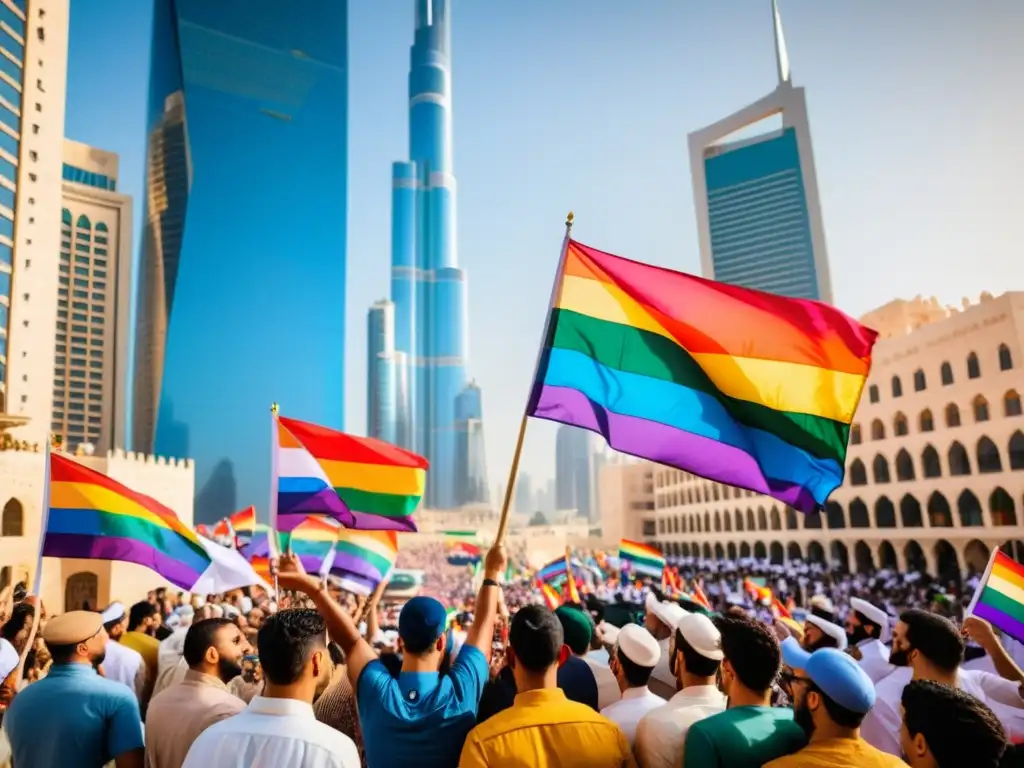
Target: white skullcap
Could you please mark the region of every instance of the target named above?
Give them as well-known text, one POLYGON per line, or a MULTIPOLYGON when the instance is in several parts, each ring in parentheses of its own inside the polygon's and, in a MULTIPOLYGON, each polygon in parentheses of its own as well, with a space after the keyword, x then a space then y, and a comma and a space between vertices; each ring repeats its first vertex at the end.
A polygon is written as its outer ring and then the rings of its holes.
POLYGON ((651 613, 660 621, 671 629, 675 629, 681 618, 688 613, 676 603, 658 601, 652 594, 648 594, 645 603, 647 612, 651 613))
POLYGON ((126 610, 124 605, 119 602, 114 602, 103 611, 101 613, 101 618, 104 625, 113 622, 121 620, 125 617, 126 610))
POLYGON ((653 636, 644 628, 634 624, 628 624, 619 631, 616 644, 616 648, 628 659, 639 666, 652 668, 656 666, 661 656, 661 650, 660 646, 653 636))
POLYGON ((679 623, 677 628, 686 642, 696 652, 707 659, 719 661, 725 657, 721 647, 721 633, 709 617, 698 613, 693 613, 685 616, 679 623))
POLYGON ((805 617, 805 624, 814 625, 826 635, 836 640, 837 645, 835 647, 840 651, 846 650, 848 643, 846 632, 843 628, 818 616, 812 614, 805 617))
POLYGON ((597 627, 601 641, 606 644, 613 645, 617 642, 617 639, 620 632, 619 628, 603 620, 597 627))

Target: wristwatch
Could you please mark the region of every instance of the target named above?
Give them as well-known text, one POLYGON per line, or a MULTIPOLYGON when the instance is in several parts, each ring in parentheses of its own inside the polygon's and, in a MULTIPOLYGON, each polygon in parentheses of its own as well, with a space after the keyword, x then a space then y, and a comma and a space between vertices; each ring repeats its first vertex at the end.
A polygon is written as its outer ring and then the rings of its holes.
POLYGON ((489 578, 485 578, 481 581, 483 586, 487 586, 500 587, 499 583, 493 579, 489 578))

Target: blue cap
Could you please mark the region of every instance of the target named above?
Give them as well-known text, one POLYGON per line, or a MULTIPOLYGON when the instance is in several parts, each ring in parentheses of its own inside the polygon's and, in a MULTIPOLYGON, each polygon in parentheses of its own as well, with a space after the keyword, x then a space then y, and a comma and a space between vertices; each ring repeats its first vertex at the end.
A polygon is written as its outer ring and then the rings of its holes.
POLYGON ((444 606, 435 598, 424 596, 417 596, 408 601, 399 614, 398 633, 405 647, 412 653, 420 653, 428 649, 447 629, 447 616, 444 606))
POLYGON ((810 653, 804 650, 794 638, 789 637, 782 644, 782 654, 784 662, 791 667, 804 670, 808 678, 826 695, 842 707, 859 714, 865 714, 870 711, 876 701, 876 691, 871 679, 855 659, 845 653, 832 648, 822 648, 810 653))

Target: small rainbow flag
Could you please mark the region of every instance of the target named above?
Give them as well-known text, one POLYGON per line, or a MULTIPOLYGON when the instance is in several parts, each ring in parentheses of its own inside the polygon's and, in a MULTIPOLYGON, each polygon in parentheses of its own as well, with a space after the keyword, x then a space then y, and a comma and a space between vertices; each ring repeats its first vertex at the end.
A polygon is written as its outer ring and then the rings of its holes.
POLYGON ((335 555, 331 573, 340 579, 342 588, 354 593, 368 595, 390 574, 398 554, 397 532, 391 531, 364 531, 342 530, 335 546, 335 555))
POLYGON ((978 587, 965 614, 977 616, 1018 641, 1024 642, 1024 567, 1000 550, 996 549, 992 555, 983 578, 978 587))
POLYGON ((620 560, 629 563, 632 572, 646 575, 660 579, 665 567, 665 559, 657 549, 634 541, 622 539, 619 544, 618 556, 620 560))
POLYGON ((215 536, 230 537, 235 536, 246 537, 251 536, 255 529, 256 521, 256 511, 253 505, 219 521, 212 531, 215 536))
POLYGON ((190 590, 211 563, 211 559, 195 533, 182 523, 173 511, 156 500, 132 490, 104 475, 59 454, 50 454, 49 463, 48 511, 43 534, 42 555, 50 557, 92 559, 135 563, 149 568, 182 590, 190 590))
POLYGON ((274 437, 272 463, 273 503, 277 504, 273 516, 278 530, 289 531, 312 514, 332 519, 346 527, 365 530, 416 531, 412 516, 424 491, 428 461, 422 457, 377 439, 357 437, 320 426, 274 415, 274 437))
POLYGON ((544 582, 538 582, 540 592, 547 608, 552 611, 556 610, 562 604, 562 600, 552 585, 544 582))
POLYGON ((318 573, 335 543, 342 528, 332 520, 315 517, 309 517, 289 532, 280 534, 280 545, 284 551, 289 551, 298 556, 305 570, 310 573, 318 573))
POLYGON ((614 449, 723 483, 769 495, 805 512, 816 511, 842 482, 850 425, 869 371, 876 333, 822 302, 784 298, 632 261, 568 240, 527 414, 600 433, 614 449))

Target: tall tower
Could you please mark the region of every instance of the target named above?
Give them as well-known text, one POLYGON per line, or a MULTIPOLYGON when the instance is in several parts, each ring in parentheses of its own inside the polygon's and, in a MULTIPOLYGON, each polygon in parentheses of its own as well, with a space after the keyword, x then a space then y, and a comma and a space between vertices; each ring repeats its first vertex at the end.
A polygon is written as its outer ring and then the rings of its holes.
POLYGON ((832 301, 830 276, 804 89, 793 87, 777 0, 770 3, 775 39, 777 86, 770 94, 737 112, 689 135, 688 140, 703 275, 721 281, 792 297, 832 301), (747 139, 729 141, 729 137, 740 130, 781 114, 782 127, 747 139))
MULTIPOLYGON (((416 0, 414 41, 410 52, 409 95, 409 160, 392 165, 392 257, 391 288, 395 309, 395 347, 408 358, 409 401, 398 405, 407 438, 401 445, 426 456, 432 466, 424 504, 434 508, 452 508, 460 504, 467 479, 462 475, 470 466, 481 466, 483 458, 466 456, 467 442, 459 436, 458 400, 466 385, 465 365, 467 350, 465 274, 458 266, 456 247, 456 188, 452 159, 450 24, 450 0, 416 0)), ((482 448, 481 426, 476 424, 467 427, 476 437, 469 442, 482 448)))
POLYGON ((396 403, 397 392, 395 339, 394 304, 386 299, 375 303, 369 311, 367 324, 368 332, 367 344, 368 348, 367 368, 368 372, 367 403, 367 435, 392 443, 398 443, 396 403))

